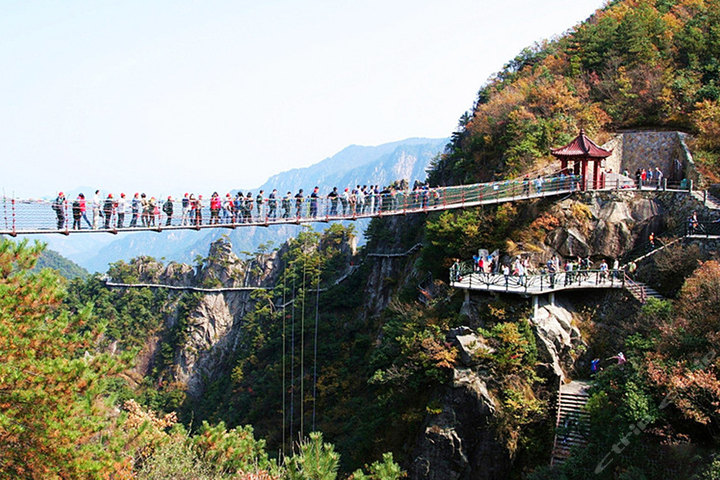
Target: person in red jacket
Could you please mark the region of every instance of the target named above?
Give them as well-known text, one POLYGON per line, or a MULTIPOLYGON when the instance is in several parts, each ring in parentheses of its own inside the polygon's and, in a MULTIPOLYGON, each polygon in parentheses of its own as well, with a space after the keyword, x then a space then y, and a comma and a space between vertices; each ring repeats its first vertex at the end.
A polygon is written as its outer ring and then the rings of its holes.
POLYGON ((221 201, 218 193, 214 192, 211 197, 210 204, 210 224, 219 224, 219 214, 221 207, 221 201))

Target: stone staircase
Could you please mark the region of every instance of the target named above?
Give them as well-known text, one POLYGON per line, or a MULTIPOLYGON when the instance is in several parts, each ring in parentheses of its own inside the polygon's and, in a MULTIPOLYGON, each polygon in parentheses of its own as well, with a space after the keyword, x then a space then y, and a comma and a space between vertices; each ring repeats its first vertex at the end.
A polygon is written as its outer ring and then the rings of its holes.
POLYGON ((655 298, 664 301, 665 297, 654 289, 646 284, 642 282, 638 282, 632 281, 626 278, 625 287, 636 299, 642 303, 646 303, 648 298, 655 298))
POLYGON ((589 382, 573 381, 569 383, 561 385, 558 394, 556 427, 556 431, 551 460, 551 465, 558 465, 564 462, 569 456, 573 448, 581 448, 587 445, 587 440, 589 433, 589 414, 585 409, 589 396, 588 391, 590 386, 589 382))
POLYGON ((712 210, 720 210, 720 202, 717 198, 710 194, 706 191, 693 190, 691 193, 693 197, 703 204, 708 208, 712 210))

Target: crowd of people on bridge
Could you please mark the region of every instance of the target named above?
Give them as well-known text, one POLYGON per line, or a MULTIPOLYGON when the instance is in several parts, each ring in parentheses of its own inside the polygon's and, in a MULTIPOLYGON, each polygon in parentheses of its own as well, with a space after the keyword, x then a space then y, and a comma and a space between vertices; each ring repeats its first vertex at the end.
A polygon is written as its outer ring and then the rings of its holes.
POLYGON ((51 205, 57 217, 57 230, 65 230, 68 213, 72 218, 72 230, 82 230, 84 221, 89 229, 156 228, 166 226, 189 226, 256 223, 262 224, 283 219, 350 218, 380 214, 401 208, 409 210, 423 209, 439 203, 444 192, 443 188, 432 188, 428 184, 416 181, 410 190, 404 182, 383 187, 379 185, 360 185, 340 191, 337 187, 323 195, 316 185, 308 195, 301 188, 294 195, 290 190, 282 196, 275 188, 267 194, 262 189, 255 196, 251 191, 228 193, 222 196, 215 192, 207 200, 201 195, 186 193, 178 200, 169 195, 164 201, 142 193, 136 193, 129 199, 123 192, 116 196, 109 192, 104 198, 97 189, 92 198, 88 200, 82 192, 71 203, 61 191, 51 205))
POLYGON ((418 211, 444 203, 460 203, 507 197, 539 196, 554 191, 572 191, 578 188, 576 177, 562 173, 532 178, 528 175, 519 179, 491 182, 481 184, 444 187, 431 187, 426 183, 416 181, 411 189, 405 180, 382 187, 378 185, 358 185, 340 190, 336 187, 323 194, 317 185, 308 194, 301 188, 294 195, 290 190, 283 195, 275 189, 268 193, 261 189, 255 196, 252 191, 229 193, 222 196, 215 192, 207 199, 200 195, 186 193, 178 200, 169 195, 165 200, 137 192, 129 199, 124 193, 101 195, 97 189, 92 198, 87 198, 81 193, 70 202, 61 191, 52 203, 52 208, 57 214, 57 230, 70 229, 65 219, 72 218, 72 230, 81 230, 85 224, 91 229, 158 228, 164 226, 189 226, 233 224, 259 224, 306 219, 354 219, 361 216, 372 216, 395 211, 418 211))

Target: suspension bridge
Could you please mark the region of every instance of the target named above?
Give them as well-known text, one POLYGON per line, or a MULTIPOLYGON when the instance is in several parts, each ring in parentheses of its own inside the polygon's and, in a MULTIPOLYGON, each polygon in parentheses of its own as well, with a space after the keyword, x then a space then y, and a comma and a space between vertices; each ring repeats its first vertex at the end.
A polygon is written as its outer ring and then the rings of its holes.
MULTIPOLYGON (((259 204, 217 202, 216 208, 196 203, 193 208, 185 207, 178 201, 172 202, 174 214, 168 215, 161 207, 151 207, 152 211, 132 208, 131 202, 121 205, 116 201, 93 206, 88 202, 86 211, 82 211, 69 200, 54 202, 43 200, 27 200, 3 197, 0 209, 0 234, 11 236, 56 233, 68 235, 79 233, 111 233, 176 230, 192 230, 302 224, 317 222, 353 221, 365 218, 374 218, 449 210, 569 194, 584 189, 579 175, 551 175, 532 179, 527 178, 474 184, 411 190, 400 190, 363 196, 362 201, 333 196, 266 198, 259 204), (86 217, 91 215, 102 216, 90 222, 86 217)), ((628 188, 618 183, 613 188, 628 188)))

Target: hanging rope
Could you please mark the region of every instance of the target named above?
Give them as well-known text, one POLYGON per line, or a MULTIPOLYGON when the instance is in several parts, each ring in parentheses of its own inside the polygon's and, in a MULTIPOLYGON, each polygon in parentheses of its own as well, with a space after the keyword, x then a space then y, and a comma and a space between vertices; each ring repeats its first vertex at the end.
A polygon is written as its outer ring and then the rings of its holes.
POLYGON ((300 334, 301 348, 300 361, 301 365, 300 370, 300 437, 302 440, 304 433, 304 331, 305 309, 306 285, 306 276, 307 258, 304 256, 303 261, 302 297, 301 324, 301 330, 300 334))
POLYGON ((283 273, 283 287, 282 296, 283 300, 282 309, 282 424, 282 439, 281 450, 282 454, 281 458, 285 459, 286 432, 285 428, 286 424, 286 287, 287 267, 283 273))
POLYGON ((312 430, 315 431, 316 427, 316 395, 317 373, 317 352, 318 334, 319 312, 319 298, 320 290, 319 286, 320 282, 320 268, 317 269, 317 279, 315 287, 316 291, 315 325, 314 330, 314 342, 313 365, 313 400, 312 423, 312 430))
POLYGON ((294 302, 296 291, 296 277, 293 273, 293 298, 291 318, 291 375, 290 398, 290 420, 289 418, 290 432, 289 430, 291 442, 293 438, 294 412, 294 383, 295 379, 294 376, 295 372, 294 368, 295 352, 295 302, 294 302))

